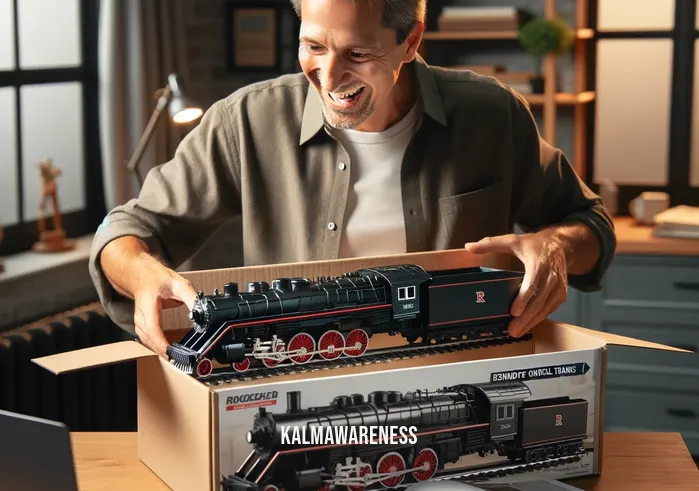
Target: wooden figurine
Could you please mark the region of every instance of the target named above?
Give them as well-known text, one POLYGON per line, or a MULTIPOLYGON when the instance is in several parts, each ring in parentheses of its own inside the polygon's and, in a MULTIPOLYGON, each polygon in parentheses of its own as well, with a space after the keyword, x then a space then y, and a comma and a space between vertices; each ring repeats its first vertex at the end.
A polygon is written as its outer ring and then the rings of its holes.
POLYGON ((38 225, 40 237, 39 242, 34 244, 33 250, 37 252, 56 252, 70 250, 75 248, 75 241, 67 238, 64 230, 62 226, 62 219, 58 202, 56 178, 62 174, 61 170, 53 166, 53 162, 50 157, 45 160, 38 163, 40 172, 42 188, 41 189, 42 193, 39 207, 40 211, 40 215, 38 225), (53 230, 48 230, 46 222, 46 210, 48 201, 50 201, 53 209, 53 230))

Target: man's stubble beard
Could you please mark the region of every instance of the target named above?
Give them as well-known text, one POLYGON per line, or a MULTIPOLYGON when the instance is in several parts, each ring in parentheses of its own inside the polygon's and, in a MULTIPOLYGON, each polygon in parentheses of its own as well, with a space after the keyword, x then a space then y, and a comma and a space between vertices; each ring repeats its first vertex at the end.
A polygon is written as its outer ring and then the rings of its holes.
POLYGON ((374 104, 371 100, 357 113, 353 111, 347 114, 328 108, 328 104, 323 99, 322 108, 325 119, 334 129, 346 129, 350 130, 357 127, 367 120, 372 113, 373 112, 374 104))

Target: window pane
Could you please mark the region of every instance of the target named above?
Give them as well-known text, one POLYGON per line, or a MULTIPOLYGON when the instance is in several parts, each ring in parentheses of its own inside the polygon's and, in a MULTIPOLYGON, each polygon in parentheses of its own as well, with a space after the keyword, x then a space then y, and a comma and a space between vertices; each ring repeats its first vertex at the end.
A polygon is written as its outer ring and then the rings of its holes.
POLYGON ((599 40, 597 50, 596 112, 594 157, 595 183, 606 177, 621 185, 667 185, 667 180, 670 102, 671 97, 673 41, 664 39, 635 39, 631 40, 599 40))
MULTIPOLYGON (((41 183, 38 162, 47 158, 52 158, 54 166, 62 170, 62 175, 57 179, 59 207, 62 214, 84 209, 84 153, 82 84, 75 82, 26 86, 21 88, 21 129, 23 160, 24 218, 30 220, 38 218, 41 193, 41 183)), ((46 212, 52 213, 51 207, 46 212)))
MULTIPOLYGON (((693 108, 691 150, 690 186, 694 187, 699 187, 699 50, 699 40, 695 40, 694 55, 694 75, 693 82, 694 86, 693 97, 693 108)), ((699 16, 699 9, 697 9, 698 14, 699 16)))
POLYGON ((616 31, 672 30, 674 26, 675 6, 676 0, 599 0, 598 7, 598 31, 616 31))
POLYGON ((17 167, 16 140, 16 96, 14 88, 0 88, 0 224, 8 226, 18 223, 19 219, 18 212, 17 167))
POLYGON ((81 64, 80 19, 79 0, 22 0, 18 2, 19 32, 19 54, 21 69, 35 68, 62 67, 76 66, 81 64))
POLYGON ((14 29, 13 14, 14 16, 13 0, 0 0, 0 71, 15 69, 14 42, 14 29))

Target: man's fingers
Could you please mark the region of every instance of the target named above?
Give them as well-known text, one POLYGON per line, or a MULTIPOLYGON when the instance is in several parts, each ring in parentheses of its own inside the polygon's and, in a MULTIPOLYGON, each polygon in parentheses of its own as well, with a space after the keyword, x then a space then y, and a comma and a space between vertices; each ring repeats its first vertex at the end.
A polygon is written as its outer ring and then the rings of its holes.
POLYGON ((165 356, 168 343, 164 335, 161 323, 161 309, 158 300, 149 300, 146 304, 141 306, 144 318, 144 330, 147 334, 150 344, 151 349, 161 356, 165 356))
POLYGON ((516 234, 510 234, 506 235, 493 237, 487 237, 477 242, 465 243, 464 248, 469 252, 475 254, 498 253, 511 253, 516 255, 518 252, 518 238, 516 234))
POLYGON ((548 289, 544 292, 538 294, 531 302, 521 317, 513 319, 508 329, 508 333, 514 337, 519 337, 526 333, 544 320, 556 309, 563 303, 565 297, 564 293, 557 285, 552 288, 548 289))
POLYGON ((181 277, 177 277, 173 282, 172 289, 173 294, 186 305, 189 310, 193 308, 197 295, 196 291, 191 282, 181 277))

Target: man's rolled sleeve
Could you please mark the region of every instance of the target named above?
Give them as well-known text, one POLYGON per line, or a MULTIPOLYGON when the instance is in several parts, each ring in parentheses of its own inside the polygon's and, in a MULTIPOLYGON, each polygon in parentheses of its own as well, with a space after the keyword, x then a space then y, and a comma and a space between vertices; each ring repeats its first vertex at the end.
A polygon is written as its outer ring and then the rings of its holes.
POLYGON ((599 196, 592 192, 577 175, 569 162, 560 150, 554 148, 542 139, 526 102, 517 95, 513 100, 513 110, 515 153, 517 161, 514 182, 518 184, 515 188, 512 205, 515 221, 524 231, 530 231, 553 225, 580 222, 588 226, 597 236, 600 246, 600 256, 595 266, 586 275, 569 275, 569 285, 581 291, 589 292, 601 290, 603 279, 613 259, 616 248, 616 238, 613 221, 599 196))
POLYGON ((100 262, 101 252, 108 243, 122 236, 135 236, 144 241, 152 253, 170 268, 175 269, 195 253, 217 229, 240 211, 240 195, 237 156, 231 149, 232 136, 221 113, 223 101, 214 104, 205 114, 199 125, 188 134, 178 147, 172 160, 151 170, 147 175, 138 198, 132 200, 111 210, 97 230, 93 241, 89 262, 89 271, 103 307, 112 320, 124 329, 133 332, 133 301, 119 294, 111 285, 102 270, 100 262))

